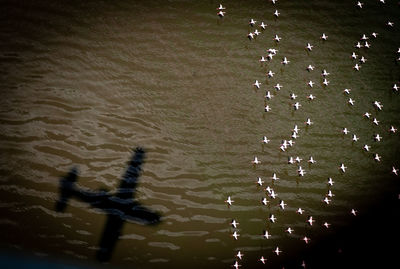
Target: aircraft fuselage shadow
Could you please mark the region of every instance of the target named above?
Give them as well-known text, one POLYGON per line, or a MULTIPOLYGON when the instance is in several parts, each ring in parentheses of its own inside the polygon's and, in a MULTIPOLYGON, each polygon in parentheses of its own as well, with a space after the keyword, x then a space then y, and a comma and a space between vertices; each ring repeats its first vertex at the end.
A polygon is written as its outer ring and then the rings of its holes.
POLYGON ((96 191, 86 190, 75 185, 78 177, 78 171, 77 167, 73 167, 66 176, 60 179, 59 193, 60 193, 59 199, 56 204, 56 209, 59 213, 65 211, 69 199, 74 197, 91 205, 92 207, 104 210, 107 214, 107 220, 100 240, 99 247, 96 256, 99 261, 104 262, 109 261, 124 224, 126 220, 132 220, 136 222, 148 225, 153 225, 160 222, 160 214, 140 205, 140 203, 133 200, 134 195, 141 169, 145 156, 145 151, 139 147, 135 149, 125 174, 122 179, 119 187, 115 193, 100 190, 96 191))

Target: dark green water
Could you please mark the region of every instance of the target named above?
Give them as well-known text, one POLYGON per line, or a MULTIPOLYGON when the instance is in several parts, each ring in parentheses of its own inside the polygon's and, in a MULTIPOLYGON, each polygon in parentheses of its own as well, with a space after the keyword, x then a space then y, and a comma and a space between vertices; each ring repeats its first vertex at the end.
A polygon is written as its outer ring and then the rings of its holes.
POLYGON ((221 20, 216 16, 217 1, 1 1, 0 26, 0 176, 0 245, 2 249, 49 259, 100 266, 95 255, 106 220, 105 213, 72 197, 64 214, 54 211, 60 180, 75 164, 80 170, 78 182, 80 187, 116 191, 134 147, 143 146, 147 153, 135 199, 163 216, 161 223, 152 227, 132 222, 125 223, 108 266, 114 268, 232 268, 238 250, 245 254, 240 268, 299 268, 304 259, 308 268, 344 268, 349 264, 367 267, 368 262, 382 264, 395 261, 399 248, 386 246, 398 240, 400 179, 391 172, 393 166, 400 168, 399 131, 393 134, 388 131, 391 125, 400 128, 400 95, 392 90, 393 83, 399 84, 399 47, 400 7, 396 1, 367 1, 360 11, 353 1, 295 1, 279 0, 275 6, 269 1, 226 1, 226 16, 221 20), (247 40, 250 17, 270 25, 254 41, 247 40), (283 153, 279 148, 281 140, 290 138, 295 123, 300 129, 295 145, 283 153), (266 207, 261 204, 267 185, 272 186, 279 196, 266 207), (306 175, 299 178, 296 165, 286 163, 289 156, 301 156, 306 175), (352 51, 368 59, 359 72, 352 69, 357 61, 350 59, 352 51), (273 60, 261 65, 259 60, 269 47, 279 49, 273 60), (364 33, 369 37, 370 49, 353 47, 364 33), (233 240, 232 217, 238 220, 239 240, 233 240), (325 68, 329 73, 330 85, 323 87, 321 72, 325 68), (335 195, 328 206, 322 202, 329 188, 335 195), (342 162, 349 168, 344 175, 337 169, 342 162), (229 209, 224 201, 229 195, 235 202, 229 209), (380 112, 372 104, 376 99, 384 105, 380 112), (268 240, 261 237, 265 228, 273 235, 268 240), (306 220, 311 214, 317 222, 308 227, 306 220), (269 102, 263 97, 268 89, 274 96, 269 102), (268 218, 271 213, 277 217, 277 223, 269 223, 268 218), (291 105, 297 101, 303 106, 296 112, 291 105), (260 142, 265 134, 271 141, 266 146, 260 142), (284 211, 277 206, 281 198, 287 205, 284 211), (255 155, 262 163, 254 167, 251 163, 255 155), (263 188, 256 185, 257 176, 265 181, 263 188), (278 257, 273 252, 277 245, 284 252, 278 257), (252 85, 257 78, 262 84, 258 91, 252 85), (278 44, 272 41, 276 33, 283 38, 278 44), (336 182, 331 188, 326 184, 329 176, 336 182), (291 61, 286 67, 280 63, 285 56, 291 61), (351 131, 346 137, 340 132, 344 126, 351 131), (312 155, 317 162, 310 166, 306 161, 312 155), (271 69, 276 75, 268 80, 265 75, 271 69), (296 231, 290 235, 284 232, 289 225, 296 231), (307 128, 303 123, 309 118, 315 123, 307 128), (380 163, 373 160, 375 152, 382 156, 380 163), (310 53, 305 48, 307 42, 315 46, 310 53), (364 143, 372 146, 369 153, 362 149, 364 143), (284 86, 279 92, 273 88, 277 82, 284 86), (376 143, 373 136, 378 133, 384 138, 376 143), (275 171, 280 180, 273 182, 270 178, 275 171), (257 260, 262 256, 268 259, 265 266, 257 260), (325 43, 319 38, 324 32, 329 36, 325 43), (310 63, 316 67, 311 73, 305 69, 310 63), (352 208, 359 210, 356 218, 349 213, 352 208), (316 83, 311 90, 306 84, 310 79, 316 83), (303 216, 294 212, 300 207, 306 211, 303 216), (276 8, 281 14, 277 20, 272 16, 276 8), (312 102, 305 98, 311 93, 317 97, 312 102), (352 143, 351 134, 357 134, 359 141, 352 143), (370 121, 362 116, 367 111, 372 114, 370 121), (292 92, 299 96, 295 101, 288 98, 292 92), (378 127, 371 122, 374 116, 380 121, 378 127), (326 221, 332 224, 328 230, 321 225, 326 221), (349 97, 355 100, 354 107, 347 104, 349 97), (352 90, 349 96, 342 93, 346 87, 352 90), (304 236, 312 238, 309 244, 301 240, 304 236), (393 29, 386 25, 387 21, 394 21, 393 29), (264 113, 266 103, 273 110, 264 113), (372 31, 379 34, 375 40, 371 35, 372 31))

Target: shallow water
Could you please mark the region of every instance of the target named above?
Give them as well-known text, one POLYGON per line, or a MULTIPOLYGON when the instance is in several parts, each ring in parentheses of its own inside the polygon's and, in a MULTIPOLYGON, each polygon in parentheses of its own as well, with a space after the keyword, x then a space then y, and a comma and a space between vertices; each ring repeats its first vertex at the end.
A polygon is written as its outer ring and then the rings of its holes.
POLYGON ((0 120, 1 226, 0 245, 3 249, 94 265, 99 265, 95 255, 106 220, 106 214, 73 197, 64 214, 53 210, 58 197, 59 181, 75 164, 79 169, 78 185, 92 190, 103 189, 115 192, 124 173, 133 148, 140 146, 146 148, 147 156, 134 199, 162 214, 162 222, 154 227, 126 222, 109 263, 111 268, 187 268, 231 268, 238 249, 245 253, 241 268, 257 268, 263 266, 258 260, 263 255, 272 267, 298 268, 303 259, 311 267, 320 268, 324 259, 358 263, 352 252, 367 247, 372 261, 391 261, 396 248, 387 254, 377 251, 381 244, 397 237, 389 233, 399 212, 399 179, 391 172, 392 166, 400 167, 399 133, 389 134, 390 125, 400 127, 400 96, 391 89, 394 83, 399 84, 399 63, 395 61, 399 44, 399 5, 393 0, 384 5, 368 0, 360 11, 352 1, 289 1, 279 0, 275 8, 269 1, 232 1, 224 3, 227 13, 223 20, 216 17, 216 1, 150 1, 121 1, 114 3, 103 1, 1 1, 0 28, 0 83, 1 91, 0 120), (267 29, 253 41, 246 39, 250 17, 269 24, 267 29), (279 148, 282 139, 289 139, 295 123, 301 129, 293 147, 282 153, 279 148), (378 38, 370 40, 371 49, 355 49, 354 45, 364 33, 368 34, 379 32, 378 38), (261 205, 266 184, 272 186, 279 196, 266 207, 261 205), (307 175, 298 178, 297 166, 287 164, 287 156, 300 156, 307 175), (359 72, 354 71, 350 55, 354 51, 368 59, 359 72), (269 47, 280 50, 273 60, 263 65, 258 61, 269 47), (323 204, 329 176, 336 182, 331 188, 335 194, 330 205, 323 204), (239 220, 239 241, 232 238, 231 218, 239 220), (373 231, 380 236, 371 241, 355 231, 361 226, 361 231, 373 231), (354 143, 340 132, 344 126, 361 139, 354 143), (303 106, 297 111, 293 110, 289 96, 292 91, 303 106), (328 69, 330 85, 323 88, 321 70, 328 69), (356 101, 354 107, 347 104, 348 97, 342 93, 345 88, 352 89, 350 96, 356 101), (362 116, 367 110, 381 123, 377 126, 362 116), (375 223, 372 213, 384 209, 381 223, 375 223), (317 221, 312 227, 307 226, 306 219, 311 214, 317 221), (383 111, 376 110, 372 103, 376 99, 383 104, 383 111), (284 212, 277 206, 281 198, 288 204, 284 212), (271 212, 279 219, 273 225, 267 221, 271 212), (255 168, 251 163, 255 155, 263 162, 255 168), (343 175, 337 169, 343 162, 349 168, 343 175), (272 251, 277 245, 284 251, 278 258, 272 251), (235 202, 229 209, 224 201, 229 195, 235 202), (267 183, 262 187, 256 187, 258 175, 267 183), (299 206, 307 211, 302 217, 294 212, 299 206), (265 228, 274 236, 267 240, 262 237, 265 228), (262 83, 260 90, 252 88, 255 78, 262 83), (311 155, 318 161, 311 166, 305 162, 311 155), (304 50, 307 42, 315 46, 311 53, 304 50), (265 102, 266 89, 276 96, 265 102), (292 236, 284 232, 289 225, 296 231, 292 236), (286 67, 279 62, 285 56, 291 61, 286 67), (271 141, 266 146, 260 142, 265 134, 271 141), (348 212, 355 207, 360 214, 355 218, 348 212), (318 98, 311 102, 305 98, 311 92, 318 98), (375 143, 373 136, 378 132, 384 139, 375 143), (382 162, 373 161, 374 152, 382 156, 382 162), (312 239, 308 245, 299 239, 306 235, 312 239), (283 38, 278 45, 273 40, 275 33, 283 38), (362 151, 363 144, 372 145, 369 153, 362 151), (267 80, 265 74, 271 69, 276 75, 267 80), (269 113, 263 112, 266 102, 273 108, 269 113), (275 171, 280 179, 273 183, 270 178, 275 171), (311 79, 317 84, 311 89, 305 84, 311 79), (272 88, 278 82, 284 87, 278 92, 272 88), (315 123, 307 128, 303 123, 309 118, 315 123), (305 71, 309 63, 316 66, 313 72, 305 71), (389 19, 395 23, 393 30, 385 25, 389 19), (321 226, 325 220, 332 224, 329 230, 321 226), (272 15, 276 8, 281 14, 276 21, 272 15), (325 43, 319 39, 323 32, 329 36, 325 43))

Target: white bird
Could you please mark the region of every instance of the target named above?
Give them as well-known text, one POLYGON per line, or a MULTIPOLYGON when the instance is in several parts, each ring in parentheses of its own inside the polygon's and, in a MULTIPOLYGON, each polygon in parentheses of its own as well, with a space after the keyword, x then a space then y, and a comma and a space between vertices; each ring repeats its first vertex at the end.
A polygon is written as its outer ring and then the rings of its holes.
POLYGON ((302 240, 305 241, 306 244, 308 244, 308 243, 310 240, 311 239, 305 236, 302 240))
POLYGON ((341 164, 339 168, 344 174, 345 172, 347 167, 342 163, 341 164))
POLYGON ((249 25, 252 27, 255 25, 256 21, 255 20, 251 18, 249 21, 249 25))
POLYGON ((290 61, 286 59, 288 58, 284 57, 282 62, 280 62, 284 65, 288 64, 290 61))
MULTIPOLYGON (((302 160, 298 155, 295 159, 297 163, 300 163, 302 160)), ((301 168, 301 167, 300 166, 300 168, 301 168)))
POLYGON ((267 144, 270 142, 269 138, 268 140, 266 136, 263 136, 263 138, 262 143, 267 144))
POLYGON ((349 98, 348 103, 353 106, 355 102, 356 101, 351 98, 349 98))
POLYGON ((278 50, 274 48, 269 48, 267 51, 275 55, 277 54, 278 50))
POLYGON ((276 219, 276 217, 272 214, 270 214, 270 216, 269 220, 273 223, 275 223, 276 219))
POLYGON ((309 43, 307 43, 306 48, 307 50, 312 51, 313 46, 309 43))
POLYGON ((279 179, 276 174, 277 173, 273 173, 272 177, 270 178, 273 179, 275 181, 279 179))
POLYGON ((264 31, 268 25, 266 24, 263 23, 265 22, 261 22, 260 26, 264 31))
POLYGON ((399 88, 397 85, 398 84, 394 84, 392 88, 395 92, 398 92, 399 88))
POLYGON ((314 160, 312 156, 311 155, 308 161, 308 163, 309 163, 313 164, 317 162, 314 160))
POLYGON ((394 173, 397 177, 398 175, 399 169, 396 169, 393 165, 392 167, 392 173, 394 173))
POLYGON ((293 104, 293 107, 296 109, 294 110, 298 110, 300 108, 301 104, 299 102, 295 102, 297 103, 293 104))
POLYGON ((271 233, 270 235, 267 230, 265 230, 263 236, 264 238, 268 239, 271 237, 271 233))
POLYGON ((295 230, 289 227, 285 230, 290 234, 292 234, 294 231, 295 230))
POLYGON ((265 190, 270 194, 271 194, 272 190, 273 189, 269 187, 271 186, 267 186, 265 190))
POLYGON ((234 231, 232 235, 236 241, 237 239, 238 241, 238 237, 241 235, 236 231, 234 231))
POLYGON ((348 130, 345 126, 342 130, 342 133, 346 135, 347 135, 349 131, 348 130))
POLYGON ((379 121, 375 118, 374 117, 373 122, 376 126, 377 125, 379 124, 379 121))
POLYGON ((354 215, 355 217, 357 214, 357 210, 353 209, 351 209, 350 213, 354 215))
POLYGON ((240 265, 238 263, 238 261, 236 261, 233 265, 234 268, 237 269, 242 265, 240 265))
POLYGON ((261 185, 265 182, 263 181, 262 180, 259 176, 258 179, 256 183, 260 186, 263 186, 261 185))
POLYGON ((390 21, 388 21, 387 24, 388 26, 393 27, 394 25, 394 23, 390 21))
POLYGON ((370 149, 370 145, 369 147, 366 143, 363 148, 364 150, 368 152, 370 149))
POLYGON ((296 96, 293 92, 292 94, 291 92, 290 97, 293 101, 294 100, 297 98, 297 94, 296 96))
POLYGON ((268 77, 271 78, 273 77, 275 73, 270 70, 269 70, 267 74, 268 77))
POLYGON ((309 126, 313 124, 313 122, 309 119, 311 118, 307 118, 307 121, 305 122, 307 126, 308 125, 309 126))
POLYGON ((278 0, 271 0, 271 2, 275 5, 278 0))
POLYGON ((352 52, 351 58, 354 59, 355 59, 359 56, 358 55, 354 53, 356 52, 352 52))
POLYGON ((365 116, 366 118, 370 118, 371 114, 368 112, 366 112, 362 115, 365 116))
POLYGON ((307 84, 312 88, 314 84, 314 82, 310 80, 307 84))
POLYGON ((273 59, 274 54, 270 53, 267 55, 267 60, 269 61, 273 59))
POLYGON ((380 156, 376 153, 374 156, 374 160, 378 162, 382 161, 381 160, 381 156, 380 156))
POLYGON ((324 32, 320 38, 321 39, 325 41, 329 38, 328 37, 324 32))
POLYGON ((361 67, 360 65, 356 64, 355 65, 353 68, 357 71, 359 71, 361 67))
POLYGON ((305 176, 303 175, 307 173, 303 170, 299 170, 301 171, 298 171, 299 176, 305 176))
POLYGON ((379 35, 379 34, 375 32, 374 31, 371 35, 375 38, 379 35))
POLYGON ((385 4, 385 0, 380 0, 380 3, 385 4))
POLYGON ((282 140, 282 142, 281 146, 282 146, 286 149, 288 146, 287 140, 282 140))
POLYGON ((325 199, 323 201, 327 204, 329 204, 331 200, 329 199, 327 198, 329 197, 325 197, 325 199))
POLYGON ((270 91, 267 91, 265 97, 265 98, 269 100, 273 98, 271 97, 275 96, 271 94, 270 91))
POLYGON ((325 77, 323 80, 323 84, 326 86, 328 86, 329 82, 330 83, 325 77))
POLYGON ((288 164, 294 164, 294 160, 293 157, 290 156, 288 159, 288 164))
POLYGON ((278 85, 277 83, 274 87, 278 92, 283 86, 278 83, 278 85))
POLYGON ((328 73, 324 68, 321 75, 325 77, 329 75, 331 73, 328 73))
POLYGON ((239 224, 234 218, 231 223, 231 225, 234 227, 232 228, 237 228, 237 227, 239 224))
POLYGON ((361 3, 359 0, 356 5, 361 9, 363 7, 364 3, 361 3))
POLYGON ((277 198, 275 197, 278 196, 277 193, 276 194, 274 190, 271 190, 270 197, 273 199, 277 198))
POLYGON ((365 63, 367 60, 363 55, 360 59, 361 64, 362 63, 365 63))
POLYGON ((262 63, 267 61, 264 56, 261 56, 261 59, 259 61, 262 63))
POLYGON ((288 204, 284 203, 283 199, 282 201, 281 199, 279 206, 282 207, 280 208, 284 210, 286 205, 288 204))
POLYGON ((389 132, 394 133, 396 133, 397 129, 393 126, 391 126, 391 129, 390 127, 389 132))
POLYGON ((308 222, 311 227, 315 221, 312 216, 309 216, 308 220, 306 221, 308 222))
POLYGON ((369 48, 370 48, 371 45, 366 41, 365 40, 364 47, 369 48))
POLYGON ((219 8, 218 6, 217 10, 222 10, 227 9, 221 5, 223 4, 219 4, 219 8))
POLYGON ((223 16, 224 18, 224 16, 226 12, 225 12, 221 10, 217 13, 218 16, 222 18, 223 16))
POLYGON ((380 111, 382 110, 383 105, 378 101, 374 101, 373 105, 380 111))
POLYGON ((258 260, 261 261, 264 265, 267 260, 268 259, 266 259, 262 256, 260 256, 262 257, 258 260))
POLYGON ((260 32, 256 29, 254 32, 254 33, 257 37, 261 32, 260 32))
POLYGON ((258 89, 261 87, 259 86, 263 83, 261 83, 257 80, 256 79, 254 84, 253 82, 253 86, 254 86, 258 89))
POLYGON ((250 39, 248 40, 252 40, 254 38, 254 34, 251 32, 246 36, 250 39))
POLYGON ((266 107, 265 105, 265 109, 264 107, 265 112, 269 112, 271 109, 268 104, 266 107))
MULTIPOLYGON (((290 147, 294 146, 292 145, 296 143, 292 140, 288 140, 288 143, 290 147)), ((297 133, 296 132, 296 134, 297 134, 297 133)))
POLYGON ((242 260, 242 256, 243 258, 244 254, 242 254, 240 250, 239 250, 237 254, 236 253, 236 257, 237 257, 241 260, 242 260))
POLYGON ((253 164, 257 164, 261 163, 261 160, 260 162, 256 156, 255 156, 253 161, 252 162, 253 164))
POLYGON ((275 252, 278 257, 281 252, 282 254, 282 251, 278 248, 280 247, 276 247, 276 249, 272 252, 275 252))
POLYGON ((279 14, 278 10, 275 10, 274 14, 273 14, 276 18, 279 17, 280 13, 279 14))
POLYGON ((277 35, 276 34, 273 40, 277 41, 275 42, 280 42, 281 39, 282 38, 277 35))
POLYGON ((297 125, 295 125, 292 131, 296 132, 297 134, 299 130, 300 130, 297 125))
POLYGON ((262 204, 266 206, 269 202, 267 199, 267 198, 264 197, 262 200, 262 204))
POLYGON ((363 40, 368 40, 369 39, 364 33, 360 39, 363 40))
POLYGON ((327 197, 331 197, 336 196, 330 191, 332 190, 328 190, 328 191, 327 195, 326 193, 327 197))
POLYGON ((299 137, 297 133, 295 132, 293 132, 291 137, 294 139, 297 139, 299 137))
POLYGON ((353 134, 352 139, 352 141, 356 142, 360 139, 354 134, 353 134))
POLYGON ((377 134, 374 136, 374 140, 378 142, 380 142, 382 138, 379 134, 377 134))
POLYGON ((359 49, 363 47, 362 46, 360 42, 356 42, 358 43, 354 46, 359 49))
POLYGON ((315 99, 316 97, 313 95, 311 94, 307 96, 307 99, 311 100, 311 101, 315 99))
POLYGON ((329 228, 330 224, 326 222, 323 224, 326 228, 329 228))
POLYGON ((304 210, 300 208, 298 208, 298 210, 296 212, 301 215, 304 213, 304 210))
POLYGON ((234 200, 233 201, 229 195, 227 200, 224 201, 228 203, 228 205, 233 205, 231 204, 235 201, 234 200))
POLYGON ((310 64, 310 66, 309 64, 307 68, 306 68, 309 72, 314 70, 315 67, 310 64))
POLYGON ((329 177, 328 179, 328 183, 327 184, 331 186, 333 186, 334 182, 332 179, 332 178, 329 177))

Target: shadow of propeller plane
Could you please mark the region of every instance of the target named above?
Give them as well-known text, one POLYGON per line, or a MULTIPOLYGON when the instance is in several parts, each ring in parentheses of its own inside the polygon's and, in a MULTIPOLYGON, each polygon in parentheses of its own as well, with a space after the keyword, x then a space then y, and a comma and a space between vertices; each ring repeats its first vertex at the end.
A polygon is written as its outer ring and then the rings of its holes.
POLYGON ((78 177, 78 171, 77 167, 73 167, 66 176, 60 179, 60 185, 59 190, 60 194, 59 199, 56 204, 56 210, 60 212, 64 212, 71 197, 76 198, 91 205, 92 207, 104 210, 107 214, 107 220, 101 238, 96 256, 99 261, 105 262, 110 260, 113 250, 120 235, 123 225, 127 219, 138 223, 150 225, 160 223, 160 215, 145 207, 141 206, 139 202, 133 200, 134 195, 141 169, 145 156, 145 151, 139 147, 134 150, 134 153, 129 163, 125 174, 122 179, 119 187, 115 193, 100 190, 96 191, 86 190, 75 185, 78 177))

